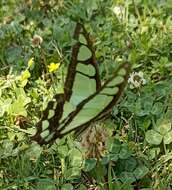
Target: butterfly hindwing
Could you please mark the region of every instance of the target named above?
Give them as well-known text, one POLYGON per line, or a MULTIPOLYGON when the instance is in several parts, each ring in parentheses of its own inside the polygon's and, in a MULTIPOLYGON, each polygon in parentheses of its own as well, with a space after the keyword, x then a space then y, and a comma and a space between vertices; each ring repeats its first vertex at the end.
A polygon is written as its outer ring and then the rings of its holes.
POLYGON ((36 127, 37 131, 31 140, 37 141, 39 145, 48 144, 52 144, 56 138, 60 138, 72 131, 79 131, 84 129, 88 127, 91 123, 99 120, 103 118, 107 115, 118 100, 126 84, 128 77, 130 68, 129 64, 125 63, 118 67, 118 68, 106 82, 102 86, 101 83, 98 67, 95 56, 95 52, 92 40, 82 24, 77 23, 74 33, 74 38, 76 41, 75 45, 72 48, 71 60, 69 65, 65 82, 64 87, 64 94, 56 94, 53 100, 49 102, 47 108, 43 112, 41 120, 37 123, 36 127))
POLYGON ((56 94, 53 99, 53 100, 49 102, 46 108, 43 112, 42 117, 38 123, 36 125, 36 130, 37 130, 34 136, 31 137, 31 139, 35 141, 39 144, 41 145, 44 144, 48 144, 54 140, 58 135, 60 139, 60 133, 58 133, 57 126, 59 125, 59 121, 63 114, 63 108, 65 100, 64 95, 65 94, 56 94))

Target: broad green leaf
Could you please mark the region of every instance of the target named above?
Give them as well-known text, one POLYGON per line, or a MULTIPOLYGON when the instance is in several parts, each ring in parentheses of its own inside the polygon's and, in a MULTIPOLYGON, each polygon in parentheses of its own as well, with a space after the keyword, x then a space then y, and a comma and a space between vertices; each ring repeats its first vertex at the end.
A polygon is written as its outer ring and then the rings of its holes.
POLYGON ((137 161, 136 158, 132 157, 129 158, 125 160, 125 165, 126 171, 131 172, 135 169, 137 165, 137 161))
POLYGON ((155 158, 155 157, 159 155, 160 151, 160 148, 158 147, 156 148, 152 148, 148 150, 148 154, 149 160, 151 160, 155 158))
POLYGON ((119 154, 110 154, 109 157, 110 155, 110 160, 115 161, 117 161, 119 158, 119 154))
POLYGON ((89 15, 90 17, 92 14, 92 12, 98 8, 98 4, 97 0, 91 1, 93 0, 86 0, 88 1, 84 1, 84 7, 86 8, 87 12, 89 15))
POLYGON ((6 49, 5 54, 6 54, 8 63, 15 64, 13 63, 20 60, 18 59, 22 57, 22 50, 21 46, 10 46, 10 47, 6 49))
POLYGON ((61 157, 65 158, 68 154, 69 149, 68 149, 67 145, 62 145, 58 147, 58 155, 59 153, 61 157))
POLYGON ((81 175, 81 168, 74 166, 76 167, 68 168, 70 169, 65 169, 64 173, 64 177, 68 180, 73 180, 78 179, 81 175))
POLYGON ((115 139, 114 142, 111 143, 109 149, 110 152, 112 153, 119 154, 121 148, 121 144, 120 141, 115 139))
POLYGON ((166 134, 170 131, 171 127, 171 122, 169 121, 162 121, 161 124, 159 124, 157 128, 155 130, 159 132, 161 135, 165 135, 166 134))
POLYGON ((7 140, 4 140, 0 148, 0 156, 1 158, 5 158, 12 155, 12 150, 13 152, 14 145, 11 141, 7 140))
POLYGON ((64 184, 61 189, 62 190, 73 190, 73 188, 72 184, 68 183, 69 184, 64 184))
POLYGON ((119 176, 120 180, 124 183, 128 183, 126 182, 130 183, 134 183, 132 182, 136 181, 136 179, 133 173, 131 172, 122 172, 122 174, 121 172, 119 176))
POLYGON ((12 99, 9 98, 1 102, 0 103, 0 117, 2 117, 6 111, 8 111, 9 108, 12 102, 12 99))
POLYGON ((158 115, 162 113, 164 106, 161 102, 156 102, 153 106, 151 112, 153 115, 158 115))
POLYGON ((120 153, 119 154, 119 158, 122 159, 126 159, 131 156, 131 154, 130 150, 129 150, 127 145, 123 144, 125 145, 121 145, 120 153))
POLYGON ((104 156, 101 160, 101 164, 104 165, 108 164, 110 160, 110 155, 108 155, 104 156))
POLYGON ((16 101, 10 106, 8 111, 10 115, 18 115, 27 116, 27 112, 23 104, 20 103, 20 101, 16 101))
POLYGON ((115 180, 113 183, 113 189, 116 190, 121 190, 121 186, 123 186, 121 182, 118 180, 119 181, 115 180))
POLYGON ((134 172, 133 172, 137 180, 138 180, 144 177, 149 171, 149 170, 146 166, 142 165, 144 166, 140 166, 135 169, 134 172))
POLYGON ((17 100, 16 100, 10 105, 8 109, 8 113, 12 115, 20 115, 27 116, 27 112, 25 106, 26 105, 29 103, 30 103, 31 99, 25 95, 23 94, 19 95, 17 98, 17 100))
POLYGON ((87 189, 82 183, 81 186, 76 190, 87 190, 87 189))
POLYGON ((54 181, 53 181, 50 179, 39 179, 37 187, 37 190, 44 190, 42 189, 51 190, 56 190, 55 184, 54 181))
MULTIPOLYGON (((122 188, 120 186, 120 190, 134 190, 133 186, 129 183, 126 183, 122 185, 121 184, 122 188)), ((115 190, 115 189, 114 188, 114 190, 115 190)))
POLYGON ((16 132, 16 137, 18 141, 21 141, 25 139, 25 134, 22 132, 18 132, 17 134, 16 132))
POLYGON ((9 131, 7 134, 10 141, 14 141, 16 137, 16 134, 13 132, 9 131))
POLYGON ((169 131, 168 134, 167 132, 163 138, 164 143, 166 144, 170 144, 172 141, 172 131, 169 131))
POLYGON ((79 150, 75 148, 71 150, 70 149, 69 154, 70 166, 73 167, 81 167, 83 162, 83 157, 81 151, 79 151, 79 150))
POLYGON ((94 158, 85 160, 84 171, 88 172, 92 170, 96 165, 97 162, 96 159, 92 159, 94 158))
POLYGON ((42 150, 42 146, 41 148, 38 144, 34 143, 35 144, 30 144, 32 145, 28 148, 30 149, 27 149, 25 154, 31 159, 29 160, 35 160, 36 162, 37 158, 38 160, 41 154, 43 149, 42 150))
POLYGON ((5 111, 7 111, 8 107, 11 105, 12 101, 12 99, 8 98, 9 99, 5 99, 3 102, 2 106, 5 111))
POLYGON ((148 132, 147 130, 145 137, 146 141, 150 144, 159 145, 162 141, 162 135, 160 134, 154 130, 149 130, 148 132))

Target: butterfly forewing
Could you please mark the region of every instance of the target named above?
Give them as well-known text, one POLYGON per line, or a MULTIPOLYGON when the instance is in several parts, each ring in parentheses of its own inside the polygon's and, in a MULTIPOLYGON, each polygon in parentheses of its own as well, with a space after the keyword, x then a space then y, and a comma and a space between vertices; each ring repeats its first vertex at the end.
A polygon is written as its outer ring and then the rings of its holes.
POLYGON ((74 39, 78 42, 73 46, 72 51, 71 61, 69 65, 66 79, 64 88, 66 100, 68 101, 71 100, 70 102, 76 105, 94 92, 96 92, 101 87, 101 83, 98 68, 98 66, 96 62, 95 53, 94 49, 93 44, 88 34, 83 25, 77 23, 74 34, 74 39), (78 96, 77 100, 76 96, 78 96))
POLYGON ((75 110, 77 105, 92 94, 94 93, 101 88, 101 84, 98 67, 95 56, 95 51, 93 45, 93 43, 83 25, 77 23, 74 34, 74 39, 78 42, 73 46, 72 51, 71 61, 69 65, 66 79, 64 89, 66 100, 65 104, 64 105, 64 112, 61 121, 68 118, 67 116, 73 111, 75 110))

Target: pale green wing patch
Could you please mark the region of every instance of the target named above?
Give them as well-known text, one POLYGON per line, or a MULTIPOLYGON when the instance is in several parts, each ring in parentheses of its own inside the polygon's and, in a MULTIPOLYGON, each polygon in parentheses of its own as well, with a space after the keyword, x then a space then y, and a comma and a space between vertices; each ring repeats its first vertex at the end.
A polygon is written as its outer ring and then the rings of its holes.
POLYGON ((122 83, 124 80, 125 79, 121 76, 117 76, 114 80, 110 81, 107 86, 111 87, 109 86, 115 86, 122 83))
POLYGON ((49 121, 47 120, 43 120, 42 123, 42 131, 40 135, 43 139, 45 139, 50 135, 49 126, 49 121))
POLYGON ((82 109, 75 117, 72 121, 62 132, 62 134, 68 132, 66 131, 71 130, 82 124, 83 124, 89 121, 98 115, 102 110, 103 109, 112 101, 113 97, 114 96, 97 95, 86 104, 82 109))
POLYGON ((51 140, 53 137, 55 133, 56 132, 53 132, 50 134, 46 137, 45 138, 46 143, 47 142, 51 140))
POLYGON ((46 130, 49 126, 49 121, 47 120, 43 120, 42 123, 42 131, 46 130))
POLYGON ((90 76, 94 76, 95 74, 95 67, 94 69, 93 65, 85 65, 81 63, 78 63, 76 71, 78 71, 86 75, 90 76))
POLYGON ((124 76, 125 76, 127 72, 126 71, 124 68, 121 68, 118 73, 119 75, 124 76))
POLYGON ((82 45, 79 50, 78 57, 77 56, 78 61, 85 61, 89 59, 90 57, 91 59, 92 54, 91 50, 87 47, 83 45, 82 45))
POLYGON ((110 96, 114 96, 114 94, 117 94, 119 90, 119 88, 118 87, 114 87, 113 90, 113 92, 111 88, 112 87, 108 87, 104 89, 101 91, 101 94, 106 94, 110 96))
POLYGON ((78 63, 77 68, 77 72, 76 74, 74 83, 72 91, 73 91, 72 96, 70 100, 71 104, 76 106, 78 104, 86 98, 92 94, 96 92, 96 80, 94 78, 90 78, 93 77, 95 74, 95 68, 91 65, 85 65, 81 63, 78 63))
POLYGON ((87 41, 83 34, 80 34, 79 37, 79 42, 85 45, 87 45, 87 41))
POLYGON ((74 88, 73 88, 74 90, 71 98, 70 101, 73 105, 77 105, 78 104, 90 95, 94 93, 95 91, 96 86, 95 81, 91 81, 93 80, 86 78, 88 77, 82 77, 84 76, 77 75, 76 78, 78 79, 77 83, 74 84, 74 88), (76 92, 75 90, 76 88, 76 92))
POLYGON ((52 109, 50 109, 48 115, 48 119, 52 118, 53 116, 54 118, 55 113, 56 112, 52 109))
POLYGON ((48 130, 43 131, 40 135, 44 140, 50 133, 51 132, 47 129, 48 130))
POLYGON ((61 120, 59 121, 61 121, 67 117, 70 113, 76 109, 76 106, 75 106, 69 102, 66 101, 64 105, 63 111, 63 115, 61 120))

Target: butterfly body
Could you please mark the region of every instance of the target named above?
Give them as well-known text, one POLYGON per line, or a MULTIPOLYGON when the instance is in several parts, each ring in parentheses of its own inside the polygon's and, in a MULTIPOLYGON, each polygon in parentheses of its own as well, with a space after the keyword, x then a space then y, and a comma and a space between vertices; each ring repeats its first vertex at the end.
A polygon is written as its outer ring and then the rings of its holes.
POLYGON ((122 93, 127 81, 130 70, 130 66, 127 62, 121 65, 114 71, 109 79, 105 81, 103 85, 101 83, 98 66, 96 60, 94 47, 89 35, 82 24, 77 23, 74 34, 74 38, 76 42, 72 49, 71 61, 70 61, 64 86, 64 93, 55 95, 52 101, 49 102, 47 108, 43 112, 41 120, 36 125, 37 132, 31 139, 37 142, 41 145, 46 144, 52 144, 57 138, 61 138, 65 135, 72 131, 81 131, 85 129, 93 122, 99 121, 107 116, 113 107, 117 102, 122 93))

